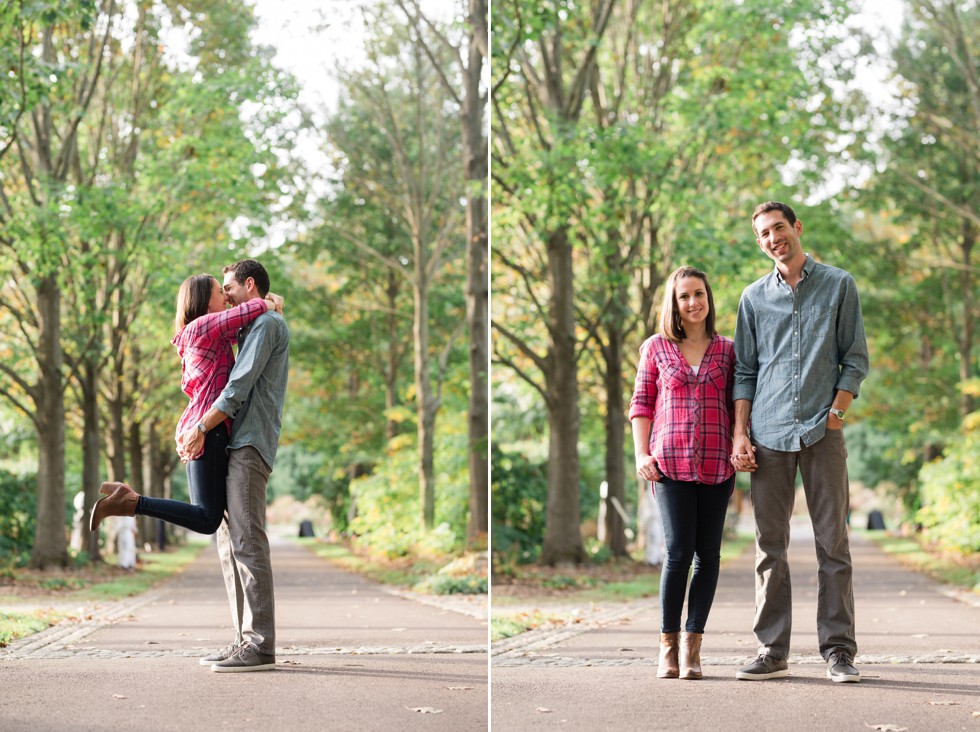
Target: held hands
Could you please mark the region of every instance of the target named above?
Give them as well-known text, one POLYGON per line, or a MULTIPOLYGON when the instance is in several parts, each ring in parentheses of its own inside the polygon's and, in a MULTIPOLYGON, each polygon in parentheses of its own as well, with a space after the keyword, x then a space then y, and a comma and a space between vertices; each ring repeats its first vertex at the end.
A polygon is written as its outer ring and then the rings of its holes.
POLYGON ((650 455, 640 455, 636 457, 636 468, 637 474, 641 479, 653 482, 658 481, 663 477, 657 466, 655 458, 650 455))
POLYGON ((182 462, 187 462, 196 459, 203 449, 205 438, 204 433, 200 432, 195 426, 184 430, 178 437, 178 441, 177 450, 182 462))
POLYGON ((747 435, 737 435, 733 440, 733 453, 729 459, 736 471, 743 472, 754 472, 757 467, 755 456, 755 449, 747 435))
POLYGON ((270 292, 268 292, 264 299, 269 310, 273 310, 279 314, 283 314, 284 302, 283 296, 270 292))

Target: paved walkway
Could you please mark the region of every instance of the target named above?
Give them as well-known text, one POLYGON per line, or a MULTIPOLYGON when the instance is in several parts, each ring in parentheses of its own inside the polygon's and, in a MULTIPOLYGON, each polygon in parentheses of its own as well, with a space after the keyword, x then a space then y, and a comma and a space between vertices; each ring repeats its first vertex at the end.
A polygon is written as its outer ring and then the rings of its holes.
POLYGON ((277 601, 277 669, 270 673, 214 674, 196 659, 232 640, 230 615, 214 547, 209 547, 183 573, 144 595, 96 609, 85 623, 55 627, 0 650, 0 728, 3 732, 124 729, 157 730, 275 729, 284 731, 337 729, 376 730, 406 729, 485 730, 487 726, 487 625, 476 602, 461 602, 463 612, 419 602, 386 590, 383 586, 334 567, 305 548, 279 540, 272 545, 277 601))
POLYGON ((826 667, 818 654, 816 632, 816 562, 811 535, 802 524, 794 533, 790 550, 795 608, 789 678, 760 682, 735 681, 735 670, 755 657, 757 644, 751 630, 754 612, 753 550, 724 567, 702 650, 705 679, 698 682, 656 679, 659 617, 658 598, 591 608, 577 623, 556 629, 534 631, 493 644, 491 667, 491 721, 494 732, 542 729, 585 730, 726 730, 867 730, 883 724, 918 732, 980 728, 980 601, 905 569, 862 537, 852 537, 859 651, 857 661, 864 680, 859 684, 835 684, 826 679, 826 667))

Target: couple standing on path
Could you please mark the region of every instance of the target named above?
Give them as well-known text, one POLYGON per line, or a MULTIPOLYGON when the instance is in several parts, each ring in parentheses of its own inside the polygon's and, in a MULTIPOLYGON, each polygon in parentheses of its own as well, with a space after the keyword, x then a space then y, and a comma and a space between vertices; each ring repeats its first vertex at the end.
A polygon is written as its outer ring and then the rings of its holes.
POLYGON ((849 273, 814 261, 801 247, 802 225, 789 205, 771 201, 758 205, 751 218, 758 245, 775 264, 774 270, 745 289, 739 305, 734 342, 716 333, 713 296, 705 273, 691 267, 678 268, 667 281, 660 317, 660 332, 643 343, 630 411, 638 476, 653 483, 668 548, 661 579, 661 633, 658 678, 702 679, 700 648, 718 580, 723 526, 736 470, 751 473, 751 495, 756 524, 756 607, 754 630, 759 646, 757 660, 737 672, 736 679, 763 680, 787 676, 792 618, 792 595, 787 553, 797 471, 801 473, 815 538, 818 564, 817 624, 820 654, 828 663, 827 676, 834 682, 859 682, 861 677, 853 663, 857 650, 851 561, 846 522, 849 498, 843 418, 868 371, 868 355, 858 292, 849 273), (687 621, 681 634, 681 617, 688 577, 692 564, 687 621))
POLYGON ((266 671, 275 667, 275 618, 273 580, 269 541, 265 531, 266 487, 276 455, 287 382, 289 332, 281 313, 283 299, 269 292, 271 279, 263 266, 254 260, 242 260, 223 269, 224 285, 208 274, 196 275, 185 280, 177 294, 174 343, 182 360, 182 389, 191 399, 177 426, 176 437, 179 456, 186 463, 190 503, 141 496, 122 483, 104 483, 100 491, 108 495, 93 506, 89 529, 95 531, 105 517, 143 515, 159 518, 203 534, 217 533, 217 548, 236 633, 233 643, 199 661, 216 672, 266 671), (231 348, 238 341, 237 362, 231 348))

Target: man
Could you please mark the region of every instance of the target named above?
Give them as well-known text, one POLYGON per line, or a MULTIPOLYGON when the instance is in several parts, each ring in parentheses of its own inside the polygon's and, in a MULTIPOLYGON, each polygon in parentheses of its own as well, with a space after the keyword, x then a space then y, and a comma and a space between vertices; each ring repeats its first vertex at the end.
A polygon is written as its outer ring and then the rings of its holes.
MULTIPOLYGON (((283 317, 271 309, 240 331, 238 357, 225 388, 201 421, 181 435, 181 456, 186 458, 200 453, 207 432, 228 418, 234 419, 228 451, 227 502, 226 514, 216 534, 217 546, 236 631, 235 643, 200 660, 216 672, 238 672, 267 670, 275 668, 275 626, 273 580, 269 542, 265 532, 266 488, 276 455, 287 382, 289 333, 283 317)), ((269 276, 263 266, 254 260, 243 260, 224 268, 223 290, 227 301, 233 306, 265 296, 270 288, 269 276)))
POLYGON ((845 443, 842 429, 845 414, 868 371, 868 355, 858 292, 852 276, 843 270, 815 262, 799 245, 804 228, 789 205, 770 201, 756 207, 751 221, 761 250, 776 263, 774 271, 744 289, 739 307, 735 337, 735 419, 732 460, 737 469, 751 472, 751 494, 756 523, 756 613, 753 627, 760 646, 757 661, 737 672, 737 679, 762 680, 787 676, 792 616, 792 597, 787 551, 797 471, 801 473, 815 539, 818 564, 817 626, 820 653, 828 664, 828 677, 835 682, 859 682, 861 676, 853 664, 856 651, 852 570, 846 521, 849 499, 845 443))

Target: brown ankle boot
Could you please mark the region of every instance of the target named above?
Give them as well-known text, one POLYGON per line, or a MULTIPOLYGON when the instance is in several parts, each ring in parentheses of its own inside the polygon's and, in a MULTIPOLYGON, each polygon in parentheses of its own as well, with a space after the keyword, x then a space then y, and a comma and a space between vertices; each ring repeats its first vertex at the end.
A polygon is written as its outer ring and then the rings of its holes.
POLYGON ((120 482, 103 482, 99 491, 102 495, 108 496, 115 492, 118 488, 122 487, 132 492, 132 489, 124 483, 120 482))
POLYGON ((703 675, 701 666, 700 651, 703 637, 703 633, 690 633, 684 632, 682 636, 680 647, 680 678, 685 679, 701 679, 703 675))
POLYGON ((680 633, 661 633, 657 678, 678 678, 679 674, 678 655, 679 637, 680 633))
POLYGON ((135 516, 139 495, 126 486, 121 484, 112 494, 96 502, 93 507, 90 519, 90 531, 96 531, 103 520, 110 516, 135 516))

